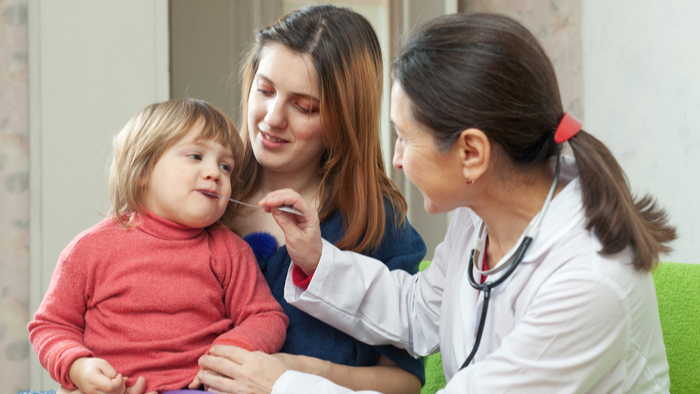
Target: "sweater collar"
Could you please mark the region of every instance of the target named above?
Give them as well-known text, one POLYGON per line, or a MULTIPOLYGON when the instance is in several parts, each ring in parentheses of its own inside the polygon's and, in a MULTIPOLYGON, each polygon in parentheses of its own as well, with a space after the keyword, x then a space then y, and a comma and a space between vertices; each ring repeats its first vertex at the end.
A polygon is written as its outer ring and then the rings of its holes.
POLYGON ((139 230, 158 238, 168 240, 186 240, 195 238, 204 232, 205 228, 192 228, 161 217, 147 210, 143 212, 137 213, 134 222, 139 230))

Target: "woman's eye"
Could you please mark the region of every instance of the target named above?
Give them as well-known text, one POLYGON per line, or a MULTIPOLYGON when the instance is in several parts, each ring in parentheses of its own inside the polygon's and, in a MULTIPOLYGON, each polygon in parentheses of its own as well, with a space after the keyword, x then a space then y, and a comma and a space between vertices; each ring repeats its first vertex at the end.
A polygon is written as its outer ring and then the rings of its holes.
POLYGON ((313 105, 309 105, 306 103, 301 103, 296 101, 292 103, 298 110, 304 114, 309 115, 314 113, 318 111, 313 105))
POLYGON ((260 88, 257 88, 258 92, 262 94, 264 96, 270 96, 274 93, 272 91, 260 88))
POLYGON ((299 104, 295 104, 296 106, 299 110, 300 111, 305 114, 310 114, 312 113, 312 109, 308 108, 299 104))
POLYGON ((195 160, 201 161, 202 160, 202 156, 199 154, 189 154, 186 156, 195 160))

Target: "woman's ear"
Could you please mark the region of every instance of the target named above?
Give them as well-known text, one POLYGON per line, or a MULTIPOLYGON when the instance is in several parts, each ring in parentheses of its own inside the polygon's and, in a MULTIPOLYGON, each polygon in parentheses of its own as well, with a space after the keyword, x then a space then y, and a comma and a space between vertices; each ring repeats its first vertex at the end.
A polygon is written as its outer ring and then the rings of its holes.
POLYGON ((470 128, 461 132, 454 146, 458 151, 462 165, 462 171, 466 182, 470 184, 478 180, 486 171, 490 162, 491 156, 491 142, 483 131, 475 128, 470 128))

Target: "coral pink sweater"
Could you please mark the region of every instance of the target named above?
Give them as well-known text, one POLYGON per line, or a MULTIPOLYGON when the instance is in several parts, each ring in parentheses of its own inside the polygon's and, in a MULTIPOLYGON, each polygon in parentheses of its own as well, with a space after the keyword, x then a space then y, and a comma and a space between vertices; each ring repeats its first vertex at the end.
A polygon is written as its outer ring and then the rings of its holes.
POLYGON ((67 374, 74 360, 80 357, 97 357, 105 359, 119 372, 129 377, 128 387, 141 375, 147 379, 146 391, 163 391, 182 388, 191 382, 199 369, 197 361, 214 343, 235 345, 243 348, 273 353, 280 349, 285 339, 288 320, 277 301, 273 298, 250 247, 236 235, 218 224, 202 229, 189 228, 150 214, 137 215, 137 226, 126 230, 110 217, 77 236, 61 254, 47 293, 29 326, 31 343, 41 363, 56 381, 68 388, 75 388, 67 374))

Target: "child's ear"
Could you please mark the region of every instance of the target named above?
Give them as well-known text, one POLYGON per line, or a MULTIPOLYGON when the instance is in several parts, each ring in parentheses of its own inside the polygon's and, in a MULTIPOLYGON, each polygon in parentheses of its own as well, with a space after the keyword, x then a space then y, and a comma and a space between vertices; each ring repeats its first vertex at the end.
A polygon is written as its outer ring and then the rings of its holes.
POLYGON ((144 175, 140 175, 137 182, 138 187, 143 188, 145 188, 147 185, 147 181, 148 177, 144 175))

